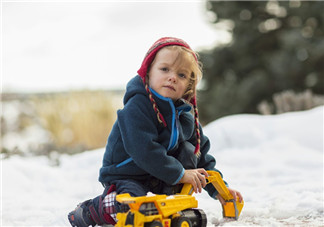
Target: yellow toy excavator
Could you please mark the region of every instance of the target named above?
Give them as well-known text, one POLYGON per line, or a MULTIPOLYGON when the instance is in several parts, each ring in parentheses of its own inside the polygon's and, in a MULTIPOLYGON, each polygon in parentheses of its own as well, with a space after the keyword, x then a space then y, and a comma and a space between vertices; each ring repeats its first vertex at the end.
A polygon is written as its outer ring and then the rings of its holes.
MULTIPOLYGON (((198 202, 194 196, 192 196, 193 192, 193 188, 191 184, 184 184, 180 193, 171 196, 163 195, 150 195, 138 197, 131 197, 128 193, 117 195, 116 200, 122 204, 126 204, 129 206, 129 210, 124 213, 117 213, 117 221, 116 227, 129 227, 133 226, 138 227, 206 227, 207 223, 206 215, 202 209, 196 209, 198 206, 198 202)), ((226 202, 226 205, 223 205, 223 217, 238 219, 244 204, 244 201, 240 202, 237 198, 236 202, 226 186, 219 173, 215 171, 207 171, 209 175, 206 179, 208 183, 212 183, 213 185, 226 202)))

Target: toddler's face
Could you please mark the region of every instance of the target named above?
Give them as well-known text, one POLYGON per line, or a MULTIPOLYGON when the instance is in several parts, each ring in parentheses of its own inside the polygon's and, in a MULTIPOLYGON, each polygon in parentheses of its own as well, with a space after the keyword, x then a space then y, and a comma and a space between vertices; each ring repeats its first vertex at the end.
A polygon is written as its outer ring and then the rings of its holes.
POLYGON ((187 88, 189 83, 190 71, 188 70, 188 66, 189 62, 184 61, 179 55, 180 54, 176 51, 165 48, 162 48, 156 55, 154 60, 151 66, 148 74, 149 78, 149 86, 154 90, 161 95, 165 97, 170 98, 175 101, 182 98, 187 88))

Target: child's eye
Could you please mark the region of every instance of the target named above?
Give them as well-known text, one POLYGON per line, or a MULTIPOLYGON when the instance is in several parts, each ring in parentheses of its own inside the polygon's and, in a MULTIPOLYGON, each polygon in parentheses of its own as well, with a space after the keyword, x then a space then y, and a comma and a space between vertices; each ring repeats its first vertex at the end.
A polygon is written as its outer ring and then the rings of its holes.
POLYGON ((178 76, 181 78, 186 78, 186 75, 182 73, 181 72, 178 76))
POLYGON ((168 72, 170 70, 166 67, 164 67, 160 69, 162 70, 160 71, 168 72))

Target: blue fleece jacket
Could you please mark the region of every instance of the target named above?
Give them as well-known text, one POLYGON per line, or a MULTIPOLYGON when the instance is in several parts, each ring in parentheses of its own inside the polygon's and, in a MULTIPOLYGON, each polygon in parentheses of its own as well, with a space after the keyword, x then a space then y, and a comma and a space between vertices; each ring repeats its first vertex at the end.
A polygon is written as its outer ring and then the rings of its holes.
MULTIPOLYGON (((152 175, 169 185, 173 185, 177 184, 184 174, 184 169, 193 168, 203 168, 207 170, 213 170, 216 162, 214 158, 207 153, 210 147, 209 139, 203 133, 201 127, 201 156, 197 159, 193 152, 194 152, 196 141, 196 137, 194 125, 194 119, 190 111, 192 106, 182 101, 175 103, 169 98, 165 98, 151 89, 155 100, 168 126, 164 127, 158 122, 156 114, 149 99, 148 94, 140 77, 136 75, 127 85, 126 92, 124 98, 124 108, 117 111, 117 119, 109 135, 103 160, 103 165, 100 171, 99 181, 103 183, 108 183, 114 180, 127 179, 149 180, 152 175)), ((209 183, 205 189, 214 197, 217 192, 209 183)))

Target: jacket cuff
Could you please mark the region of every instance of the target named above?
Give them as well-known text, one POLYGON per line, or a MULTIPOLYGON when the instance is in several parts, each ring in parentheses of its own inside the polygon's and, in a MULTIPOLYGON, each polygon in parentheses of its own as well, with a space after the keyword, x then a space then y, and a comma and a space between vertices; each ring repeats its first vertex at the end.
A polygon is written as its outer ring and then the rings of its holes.
POLYGON ((183 168, 181 173, 179 177, 177 179, 172 185, 174 185, 178 184, 181 179, 183 176, 185 171, 184 168, 183 168))

